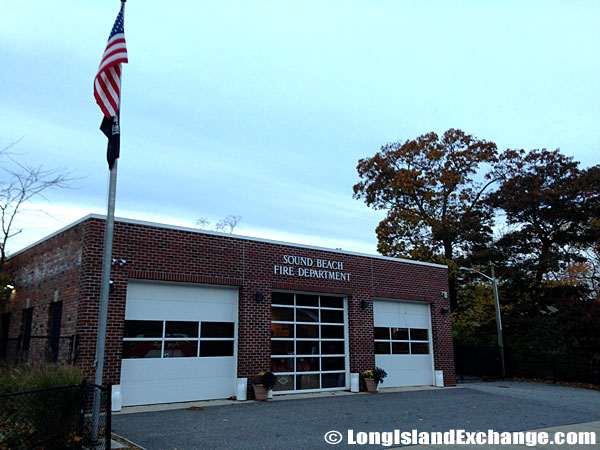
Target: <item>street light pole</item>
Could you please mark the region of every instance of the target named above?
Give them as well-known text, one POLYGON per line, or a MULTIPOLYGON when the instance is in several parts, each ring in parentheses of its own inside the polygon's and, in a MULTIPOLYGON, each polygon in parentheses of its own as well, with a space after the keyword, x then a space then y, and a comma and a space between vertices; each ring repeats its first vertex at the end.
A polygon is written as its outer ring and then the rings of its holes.
POLYGON ((495 274, 495 266, 490 262, 491 277, 484 274, 472 268, 464 267, 459 267, 459 270, 464 270, 474 272, 491 281, 492 283, 496 314, 497 334, 498 343, 500 354, 502 376, 505 377, 506 375, 504 352, 503 333, 498 292, 498 283, 495 274))
POLYGON ((495 304, 496 314, 497 329, 498 339, 498 344, 500 353, 502 376, 505 377, 506 375, 505 363, 504 352, 503 333, 501 317, 499 300, 498 291, 498 284, 497 280, 495 276, 495 266, 492 264, 490 264, 491 275, 493 286, 493 291, 495 304))

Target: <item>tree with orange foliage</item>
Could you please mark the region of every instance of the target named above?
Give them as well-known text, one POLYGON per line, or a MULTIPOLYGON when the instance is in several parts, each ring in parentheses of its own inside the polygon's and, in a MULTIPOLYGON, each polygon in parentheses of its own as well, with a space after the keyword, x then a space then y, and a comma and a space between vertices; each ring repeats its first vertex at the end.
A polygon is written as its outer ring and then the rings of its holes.
POLYGON ((473 247, 485 245, 490 240, 493 211, 483 200, 484 193, 495 180, 487 179, 483 182, 475 182, 474 177, 483 163, 495 163, 497 159, 497 144, 476 138, 458 129, 449 129, 441 137, 433 132, 422 135, 415 139, 385 144, 375 156, 359 160, 357 168, 361 181, 354 186, 354 197, 365 201, 368 206, 381 210, 387 210, 387 216, 377 226, 378 250, 382 255, 410 257, 432 261, 442 259, 451 260, 460 252, 467 252, 473 247))

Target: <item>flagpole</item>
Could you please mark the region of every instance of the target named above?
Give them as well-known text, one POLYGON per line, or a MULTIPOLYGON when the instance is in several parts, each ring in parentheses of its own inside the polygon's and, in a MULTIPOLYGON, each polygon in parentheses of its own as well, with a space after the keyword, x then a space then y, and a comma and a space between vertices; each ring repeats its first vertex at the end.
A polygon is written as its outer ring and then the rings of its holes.
MULTIPOLYGON (((104 247, 102 266, 102 271, 100 301, 95 364, 95 378, 94 383, 102 386, 105 352, 106 333, 108 314, 108 308, 110 288, 110 279, 114 230, 114 215, 116 199, 116 189, 118 158, 110 170, 110 175, 104 247)), ((94 395, 91 436, 92 442, 97 442, 100 410, 100 389, 94 388, 94 395)))
MULTIPOLYGON (((110 286, 110 279, 112 259, 112 252, 114 232, 114 217, 116 198, 116 192, 118 161, 118 157, 114 161, 110 170, 110 174, 107 205, 107 211, 104 242, 99 312, 96 349, 95 366, 95 378, 94 383, 98 386, 102 385, 105 356, 106 331, 107 327, 110 286)), ((93 402, 91 436, 91 443, 98 443, 98 435, 100 412, 100 391, 96 386, 93 390, 93 402)), ((126 0, 121 0, 124 17, 124 9, 126 0)), ((110 429, 106 435, 110 437, 110 429)), ((120 95, 119 97, 119 110, 120 108, 120 95)), ((107 410, 106 414, 111 413, 107 410)), ((109 391, 108 395, 112 395, 109 391)), ((105 446, 109 444, 105 442, 105 446)))

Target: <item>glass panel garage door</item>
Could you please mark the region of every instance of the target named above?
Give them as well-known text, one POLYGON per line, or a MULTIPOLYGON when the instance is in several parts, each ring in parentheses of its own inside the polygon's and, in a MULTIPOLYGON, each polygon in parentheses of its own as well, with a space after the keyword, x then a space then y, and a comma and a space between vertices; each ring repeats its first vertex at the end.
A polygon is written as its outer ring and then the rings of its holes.
POLYGON ((345 389, 346 385, 346 367, 345 310, 343 297, 273 292, 272 302, 271 349, 271 370, 279 377, 274 389, 278 393, 300 391, 345 389))

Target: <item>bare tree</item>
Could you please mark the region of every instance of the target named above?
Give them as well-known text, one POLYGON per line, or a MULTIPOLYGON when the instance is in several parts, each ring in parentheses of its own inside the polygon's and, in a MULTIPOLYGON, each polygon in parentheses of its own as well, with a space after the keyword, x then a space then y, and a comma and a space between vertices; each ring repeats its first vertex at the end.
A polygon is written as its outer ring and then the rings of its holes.
POLYGON ((241 220, 241 216, 235 215, 230 215, 220 220, 215 226, 216 231, 224 232, 233 233, 234 229, 238 226, 241 220))
POLYGON ((210 222, 206 217, 202 217, 198 219, 197 219, 195 224, 196 226, 197 227, 204 230, 208 230, 210 226, 210 222))
POLYGON ((24 230, 15 226, 15 218, 22 212, 25 203, 35 198, 44 198, 44 191, 53 188, 67 188, 73 180, 70 173, 57 169, 45 169, 41 166, 30 166, 18 162, 9 150, 21 140, 20 139, 0 150, 0 227, 0 269, 4 264, 7 258, 6 251, 6 246, 9 239, 22 232, 24 230))
MULTIPOLYGON (((228 216, 218 221, 214 226, 213 230, 219 232, 229 232, 231 235, 238 226, 241 221, 241 216, 237 215, 228 215, 228 216)), ((206 217, 202 217, 196 220, 196 226, 201 229, 206 230, 210 230, 210 221, 206 217)))

